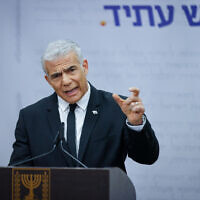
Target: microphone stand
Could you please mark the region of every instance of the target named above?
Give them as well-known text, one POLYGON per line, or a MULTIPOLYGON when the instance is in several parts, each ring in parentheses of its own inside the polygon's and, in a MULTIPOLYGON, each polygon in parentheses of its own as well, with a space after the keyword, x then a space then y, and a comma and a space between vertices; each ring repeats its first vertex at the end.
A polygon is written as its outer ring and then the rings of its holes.
POLYGON ((62 128, 60 128, 54 140, 52 149, 49 151, 39 155, 35 156, 31 158, 26 159, 15 163, 14 164, 10 164, 10 166, 17 166, 23 164, 27 162, 29 162, 36 159, 41 158, 50 154, 53 152, 54 152, 54 151, 58 145, 60 141, 59 142, 60 130, 62 128))
POLYGON ((75 157, 67 151, 64 149, 63 144, 63 140, 61 140, 60 143, 61 150, 74 160, 83 167, 85 168, 89 168, 85 165, 75 157))
POLYGON ((55 149, 57 145, 55 144, 54 144, 52 149, 48 152, 46 152, 40 155, 36 156, 33 157, 22 161, 20 161, 11 165, 12 166, 17 166, 23 164, 27 162, 29 162, 36 159, 46 156, 52 153, 55 149))
POLYGON ((71 158, 74 160, 80 165, 85 168, 89 168, 85 165, 75 157, 66 150, 65 150, 63 146, 64 134, 64 123, 62 122, 58 132, 54 140, 52 149, 49 151, 39 155, 35 156, 31 158, 26 159, 22 161, 17 162, 13 164, 10 165, 13 166, 17 166, 33 160, 41 158, 50 154, 54 151, 59 144, 60 144, 61 150, 71 158))

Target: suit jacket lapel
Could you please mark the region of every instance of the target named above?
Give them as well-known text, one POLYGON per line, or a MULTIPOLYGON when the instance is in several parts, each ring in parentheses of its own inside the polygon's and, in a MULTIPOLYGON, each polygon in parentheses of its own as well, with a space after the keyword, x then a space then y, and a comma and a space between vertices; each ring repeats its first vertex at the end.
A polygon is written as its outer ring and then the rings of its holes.
POLYGON ((50 96, 50 100, 47 108, 47 116, 49 124, 49 125, 51 129, 52 138, 54 139, 56 136, 58 132, 60 125, 61 124, 58 110, 57 97, 56 93, 54 93, 54 94, 50 96))
POLYGON ((84 123, 83 126, 81 136, 79 148, 78 159, 82 161, 84 154, 86 150, 87 146, 90 136, 92 133, 96 123, 99 116, 99 107, 100 103, 98 92, 91 84, 91 91, 90 98, 88 103, 87 110, 84 123))

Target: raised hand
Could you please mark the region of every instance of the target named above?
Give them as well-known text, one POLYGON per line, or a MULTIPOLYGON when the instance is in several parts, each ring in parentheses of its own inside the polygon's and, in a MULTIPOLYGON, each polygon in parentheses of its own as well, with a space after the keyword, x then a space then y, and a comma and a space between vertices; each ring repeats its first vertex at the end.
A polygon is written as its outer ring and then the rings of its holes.
POLYGON ((139 97, 139 89, 135 87, 128 88, 130 89, 128 90, 132 93, 131 96, 126 99, 125 100, 120 97, 116 94, 114 94, 112 95, 115 100, 118 104, 125 115, 126 115, 129 122, 130 123, 133 125, 138 125, 142 124, 143 121, 142 120, 143 118, 142 117, 145 111, 145 109, 141 99, 139 97))

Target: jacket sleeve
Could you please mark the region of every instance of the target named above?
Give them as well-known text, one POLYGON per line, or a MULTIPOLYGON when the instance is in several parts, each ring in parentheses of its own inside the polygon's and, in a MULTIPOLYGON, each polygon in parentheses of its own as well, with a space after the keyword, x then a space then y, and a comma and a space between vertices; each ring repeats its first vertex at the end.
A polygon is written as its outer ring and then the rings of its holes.
POLYGON ((127 138, 126 137, 127 149, 128 156, 137 162, 143 164, 152 164, 158 159, 159 153, 159 145, 158 141, 150 124, 148 120, 146 118, 146 123, 142 130, 143 131, 138 132, 131 130, 126 126, 125 131, 128 134, 125 134, 127 138))
MULTIPOLYGON (((23 111, 21 110, 19 114, 19 118, 16 126, 15 133, 15 141, 13 145, 13 151, 11 155, 11 157, 9 163, 10 166, 17 164, 19 162, 24 161, 27 159, 31 158, 31 153, 29 147, 29 141, 28 136, 25 125, 24 120, 23 111)), ((22 164, 20 165, 22 166, 32 166, 32 162, 26 162, 22 164)))

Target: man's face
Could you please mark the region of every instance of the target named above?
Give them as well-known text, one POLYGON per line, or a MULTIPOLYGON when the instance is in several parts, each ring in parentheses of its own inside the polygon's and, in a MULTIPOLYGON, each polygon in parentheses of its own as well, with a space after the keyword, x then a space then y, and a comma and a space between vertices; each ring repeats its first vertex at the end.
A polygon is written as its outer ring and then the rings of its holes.
POLYGON ((73 52, 71 52, 65 56, 59 58, 51 61, 45 61, 46 70, 49 76, 45 75, 45 78, 59 96, 66 101, 71 104, 75 103, 81 99, 83 95, 87 92, 88 88, 86 76, 88 72, 88 65, 87 60, 84 60, 83 63, 82 68, 76 54, 73 52))

